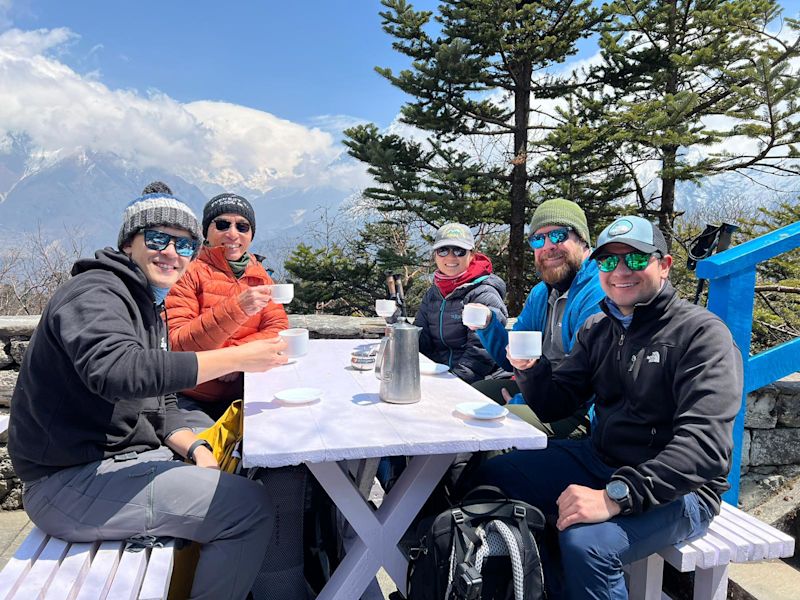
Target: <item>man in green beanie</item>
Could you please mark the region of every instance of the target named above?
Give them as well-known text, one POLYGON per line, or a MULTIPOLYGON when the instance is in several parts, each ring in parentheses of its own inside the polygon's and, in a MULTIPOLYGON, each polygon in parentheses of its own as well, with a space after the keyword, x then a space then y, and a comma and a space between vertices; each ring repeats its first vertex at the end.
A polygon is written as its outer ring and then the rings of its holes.
MULTIPOLYGON (((539 204, 531 219, 529 242, 534 251, 535 267, 542 281, 532 289, 512 331, 542 331, 542 353, 552 363, 557 364, 571 349, 578 329, 588 317, 600 311, 599 304, 604 295, 599 283, 597 263, 588 259, 591 251, 591 241, 585 213, 576 203, 563 199, 551 199, 539 204)), ((542 422, 525 406, 516 383, 510 379, 490 379, 475 383, 474 387, 499 402, 511 404, 513 410, 551 437, 583 437, 587 432, 588 420, 586 416, 587 408, 583 408, 570 417, 551 423, 542 422)), ((489 310, 484 328, 475 328, 483 345, 497 363, 507 371, 513 370, 506 355, 509 335, 502 323, 489 310)))

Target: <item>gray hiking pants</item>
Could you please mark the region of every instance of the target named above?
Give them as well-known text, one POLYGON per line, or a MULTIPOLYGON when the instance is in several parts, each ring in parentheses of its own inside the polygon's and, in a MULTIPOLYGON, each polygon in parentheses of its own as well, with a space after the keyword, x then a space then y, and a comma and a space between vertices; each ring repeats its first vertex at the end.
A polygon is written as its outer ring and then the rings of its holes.
POLYGON ((245 478, 172 460, 172 451, 163 447, 121 462, 112 459, 64 469, 48 477, 25 485, 24 507, 31 520, 46 533, 73 542, 90 542, 98 540, 120 540, 139 535, 165 536, 193 540, 203 544, 191 595, 192 599, 241 600, 246 597, 261 566, 273 526, 273 509, 269 496, 262 486, 245 478))

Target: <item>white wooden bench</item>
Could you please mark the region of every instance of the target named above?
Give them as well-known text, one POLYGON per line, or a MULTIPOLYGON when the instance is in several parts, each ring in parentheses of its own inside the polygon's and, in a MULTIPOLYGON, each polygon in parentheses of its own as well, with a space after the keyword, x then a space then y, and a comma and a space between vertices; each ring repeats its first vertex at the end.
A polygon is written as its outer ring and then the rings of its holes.
MULTIPOLYGON (((173 567, 173 541, 163 546, 125 552, 125 541, 110 541, 90 543, 70 543, 48 535, 35 526, 0 573, 0 600, 62 599, 67 600, 160 600, 166 598, 173 567)), ((0 416, 0 435, 7 429, 8 416, 0 416)))
POLYGON ((727 597, 728 563, 754 562, 789 557, 794 553, 795 540, 790 536, 760 521, 756 518, 728 504, 723 502, 721 512, 712 522, 706 535, 691 542, 672 546, 628 566, 630 597, 645 600, 661 600, 669 597, 661 591, 664 560, 681 572, 695 572, 693 600, 723 600, 727 597))
POLYGON ((71 543, 46 535, 35 526, 0 574, 0 599, 30 600, 34 598, 82 600, 125 599, 153 600, 166 598, 173 565, 173 542, 160 547, 125 552, 125 542, 115 541, 88 543, 71 543))

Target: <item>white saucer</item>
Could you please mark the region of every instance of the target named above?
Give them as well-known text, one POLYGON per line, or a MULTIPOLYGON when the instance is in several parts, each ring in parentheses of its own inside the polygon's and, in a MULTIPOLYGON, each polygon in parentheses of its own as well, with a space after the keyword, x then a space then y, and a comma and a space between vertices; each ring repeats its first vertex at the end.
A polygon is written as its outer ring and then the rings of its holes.
POLYGON ((320 399, 323 394, 323 390, 316 388, 308 388, 302 387, 300 388, 290 388, 279 391, 275 393, 275 398, 286 404, 302 404, 311 402, 320 399))
POLYGON ((446 365, 427 361, 420 361, 420 373, 424 375, 435 375, 447 372, 450 368, 446 365))
POLYGON ((471 418, 488 420, 501 418, 506 416, 509 412, 507 408, 494 402, 474 401, 460 403, 456 407, 456 411, 463 415, 471 418))

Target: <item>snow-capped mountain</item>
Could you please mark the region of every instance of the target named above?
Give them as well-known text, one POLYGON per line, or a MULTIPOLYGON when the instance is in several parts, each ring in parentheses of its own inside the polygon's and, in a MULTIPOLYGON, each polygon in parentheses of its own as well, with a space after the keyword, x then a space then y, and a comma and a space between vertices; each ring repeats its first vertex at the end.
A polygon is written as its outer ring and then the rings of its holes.
MULTIPOLYGON (((164 181, 171 187, 175 195, 185 202, 201 217, 203 205, 210 197, 225 190, 215 184, 191 182, 165 170, 156 168, 140 169, 114 154, 82 150, 62 156, 55 152, 46 157, 37 156, 22 138, 16 138, 4 148, 0 148, 0 246, 13 245, 21 234, 39 232, 44 239, 61 240, 74 236, 81 239, 84 254, 89 254, 97 248, 115 244, 123 210, 129 202, 139 196, 144 186, 154 180, 164 181)), ((335 209, 351 194, 333 187, 316 187, 311 189, 276 188, 265 193, 241 188, 230 190, 248 197, 255 209, 257 218, 256 250, 271 237, 278 236, 285 246, 300 238, 308 220, 318 220, 318 208, 335 209)))

